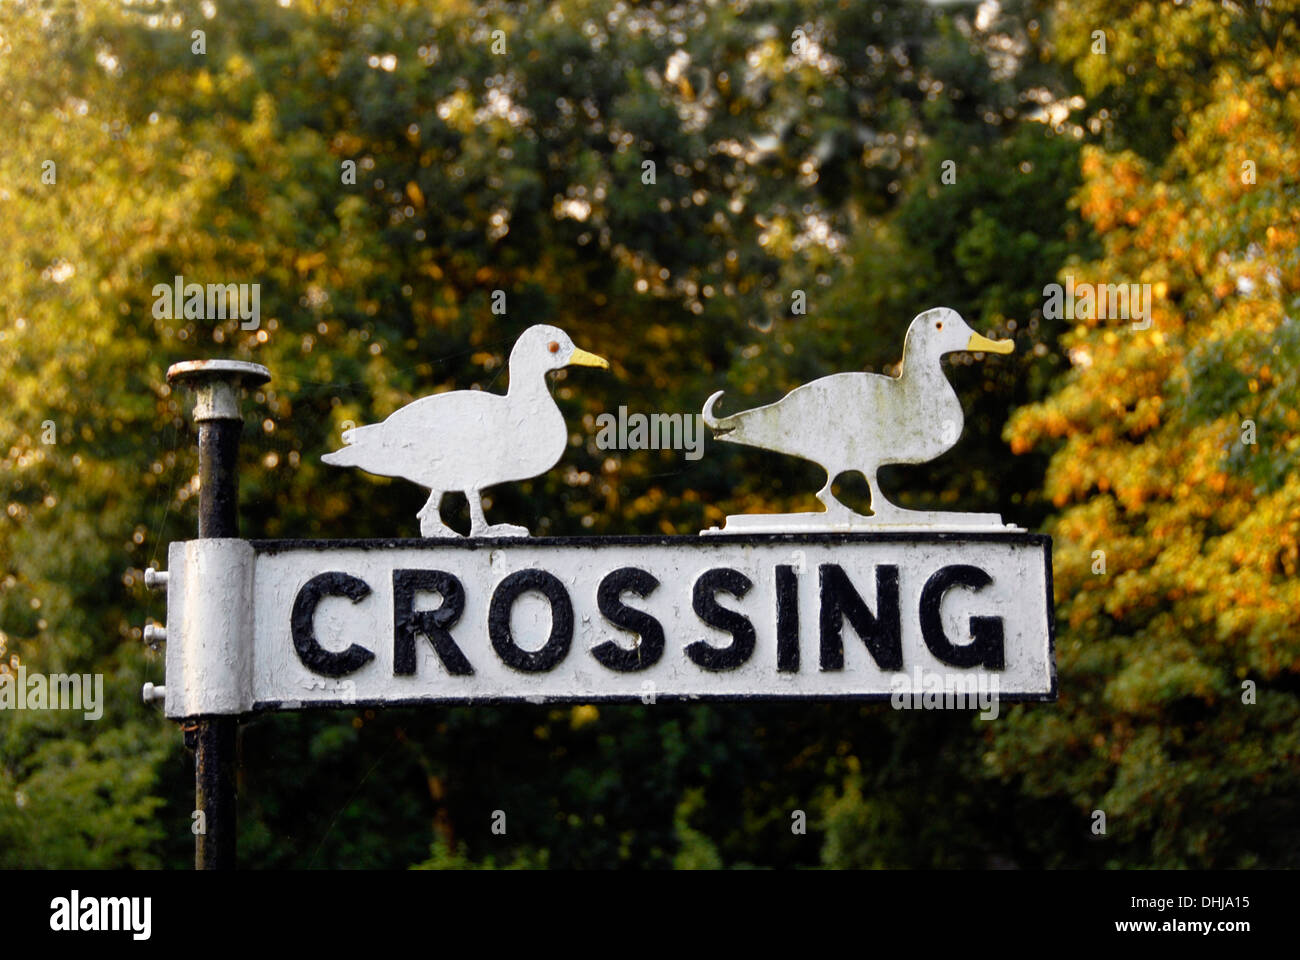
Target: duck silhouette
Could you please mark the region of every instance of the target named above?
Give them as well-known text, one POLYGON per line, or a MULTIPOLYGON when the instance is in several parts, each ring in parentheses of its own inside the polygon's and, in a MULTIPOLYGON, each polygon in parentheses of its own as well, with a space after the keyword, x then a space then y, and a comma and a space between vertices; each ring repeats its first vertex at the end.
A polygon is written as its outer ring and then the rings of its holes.
POLYGON ((381 423, 353 428, 343 433, 344 447, 321 458, 330 465, 358 467, 372 474, 404 478, 430 489, 430 496, 418 516, 423 537, 459 537, 441 518, 440 503, 446 491, 464 491, 471 514, 471 536, 529 536, 528 528, 511 524, 488 525, 482 508, 481 490, 497 484, 531 478, 547 471, 558 462, 568 443, 567 425, 548 387, 546 374, 568 366, 610 367, 605 359, 576 347, 568 335, 555 326, 535 325, 518 337, 509 357, 509 384, 505 395, 467 390, 448 392, 421 398, 395 411, 381 423))
POLYGON ((878 487, 877 472, 884 465, 928 462, 955 446, 965 423, 961 404, 941 365, 942 355, 970 350, 1008 355, 1015 347, 1011 340, 993 341, 973 331, 956 311, 938 307, 915 316, 906 334, 900 373, 895 377, 863 372, 833 374, 801 386, 771 404, 720 418, 713 412, 722 391, 713 394, 704 405, 703 419, 721 441, 748 445, 809 460, 822 466, 828 474, 826 484, 815 494, 825 507, 824 513, 729 517, 727 525, 755 529, 786 519, 795 525, 846 529, 864 525, 951 522, 966 524, 1001 524, 998 515, 950 513, 906 510, 889 502, 878 487), (859 514, 832 496, 832 485, 837 477, 848 471, 861 471, 870 486, 871 516, 859 514))

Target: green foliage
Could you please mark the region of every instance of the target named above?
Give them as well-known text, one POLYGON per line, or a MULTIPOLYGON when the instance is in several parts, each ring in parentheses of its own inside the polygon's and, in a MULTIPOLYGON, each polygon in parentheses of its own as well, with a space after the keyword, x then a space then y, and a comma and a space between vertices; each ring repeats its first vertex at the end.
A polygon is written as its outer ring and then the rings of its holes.
POLYGON ((25 754, 15 769, 0 768, 0 868, 157 868, 160 864, 156 851, 163 831, 155 816, 164 802, 154 794, 157 788, 156 768, 167 751, 156 733, 132 724, 101 733, 88 744, 50 723, 45 740, 25 754))
POLYGON ((716 870, 723 866, 722 860, 715 844, 704 834, 690 826, 689 821, 692 813, 704 804, 704 791, 698 787, 687 791, 677 809, 674 821, 679 848, 673 859, 674 869, 697 870, 716 870))
MULTIPOLYGON (((1259 492, 1274 492, 1284 483, 1294 464, 1295 449, 1286 442, 1294 420, 1291 398, 1300 396, 1300 324, 1291 319, 1272 330, 1236 330, 1223 340, 1203 341, 1192 346, 1186 364, 1187 383, 1185 401, 1190 423, 1217 422, 1238 425, 1223 434, 1224 465, 1233 473, 1253 479, 1259 492), (1270 356, 1273 388, 1260 392, 1258 379, 1252 375, 1257 357, 1270 356), (1247 424, 1253 432, 1255 443, 1244 442, 1247 424)), ((1289 308, 1294 312, 1300 303, 1298 299, 1289 308)))
POLYGON ((439 838, 432 845, 430 858, 413 866, 414 870, 503 870, 547 869, 548 859, 545 850, 535 854, 519 853, 507 864, 498 867, 495 858, 489 855, 481 861, 473 861, 465 854, 463 846, 455 851, 450 850, 445 841, 439 838))

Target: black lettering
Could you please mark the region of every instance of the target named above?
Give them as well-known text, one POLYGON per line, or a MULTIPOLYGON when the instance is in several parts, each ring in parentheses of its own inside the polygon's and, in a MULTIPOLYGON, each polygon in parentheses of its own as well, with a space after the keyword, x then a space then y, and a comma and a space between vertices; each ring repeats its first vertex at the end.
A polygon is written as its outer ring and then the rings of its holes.
POLYGON ((876 600, 878 615, 872 614, 840 566, 832 564, 820 565, 820 670, 825 671, 844 669, 844 657, 842 635, 843 621, 846 617, 881 670, 898 671, 903 668, 898 568, 889 564, 876 567, 876 600))
POLYGON ((955 585, 979 590, 994 582, 986 571, 970 565, 953 565, 942 568, 930 577, 922 591, 920 602, 920 623, 925 644, 934 656, 945 664, 957 667, 981 666, 1000 670, 1004 668, 1004 636, 1002 617, 972 616, 969 620, 972 643, 959 646, 952 644, 944 633, 941 614, 941 605, 946 592, 955 585))
POLYGON ((741 572, 728 568, 715 568, 704 573, 697 580, 693 589, 693 609, 704 623, 731 633, 734 639, 727 648, 717 648, 702 640, 695 641, 685 648, 686 655, 700 667, 712 671, 721 671, 733 669, 745 663, 753 653, 756 641, 755 631, 749 619, 740 613, 723 608, 717 603, 716 593, 725 592, 742 599, 753 586, 752 581, 741 572))
POLYGON ((320 646, 314 634, 314 614, 320 600, 328 596, 344 596, 355 604, 370 594, 372 590, 365 581, 341 572, 326 572, 313 577, 299 591, 295 599, 291 615, 291 633, 295 650, 302 664, 315 674, 336 678, 356 671, 374 658, 374 653, 354 643, 342 652, 330 652, 320 646))
POLYGON ((574 618, 571 600, 561 581, 549 572, 537 569, 516 571, 504 579, 495 590, 489 607, 489 636, 494 649, 507 666, 523 672, 545 672, 554 668, 567 655, 572 641, 574 618), (546 597, 551 607, 551 631, 546 644, 538 651, 526 651, 516 645, 511 630, 510 615, 517 597, 528 591, 536 591, 546 597))
POLYGON ((798 597, 798 581, 794 568, 787 565, 776 566, 776 585, 777 665, 778 672, 798 672, 800 665, 798 597))
POLYGON ((656 618, 645 612, 628 606, 622 602, 622 594, 628 592, 642 598, 649 596, 661 583, 646 570, 630 567, 615 570, 602 579, 597 591, 597 603, 601 614, 613 624, 637 635, 638 639, 632 650, 622 647, 612 641, 606 641, 590 650, 597 661, 607 668, 621 672, 630 672, 645 669, 657 663, 662 656, 665 644, 663 628, 656 618))
POLYGON ((394 621, 394 675, 411 676, 416 672, 416 635, 421 634, 427 637, 450 675, 473 675, 473 669, 449 632, 463 612, 465 600, 462 584, 455 576, 445 571, 397 569, 393 571, 394 621), (414 602, 416 591, 438 592, 441 596, 441 605, 435 610, 414 610, 414 602))

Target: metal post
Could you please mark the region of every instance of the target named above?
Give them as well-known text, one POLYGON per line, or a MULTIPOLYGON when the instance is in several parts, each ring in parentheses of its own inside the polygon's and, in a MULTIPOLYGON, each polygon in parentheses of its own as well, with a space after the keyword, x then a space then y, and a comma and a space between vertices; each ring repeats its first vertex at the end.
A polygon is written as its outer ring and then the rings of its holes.
MULTIPOLYGON (((198 537, 203 538, 238 538, 238 453, 242 422, 239 404, 241 386, 258 386, 270 380, 270 372, 261 365, 237 361, 211 360, 176 363, 166 372, 169 384, 190 386, 195 400, 193 416, 198 428, 199 472, 200 481, 198 537)), ((192 744, 195 754, 195 810, 201 813, 205 830, 196 834, 195 869, 203 870, 235 868, 236 833, 235 742, 238 718, 231 716, 199 716, 186 719, 187 745, 192 744)))

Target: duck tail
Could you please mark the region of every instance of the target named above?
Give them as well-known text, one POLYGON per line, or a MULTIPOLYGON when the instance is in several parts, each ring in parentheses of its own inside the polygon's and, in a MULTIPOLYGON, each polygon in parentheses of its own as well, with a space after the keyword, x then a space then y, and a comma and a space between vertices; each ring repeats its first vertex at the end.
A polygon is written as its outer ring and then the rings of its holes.
POLYGON ((709 397, 704 406, 702 413, 703 420, 713 431, 715 435, 721 437, 735 429, 736 425, 735 417, 725 417, 719 420, 714 415, 713 409, 719 399, 725 391, 719 390, 709 397))
POLYGON ((344 431, 341 435, 345 445, 338 450, 326 454, 321 457, 322 462, 336 466, 361 466, 361 456, 365 447, 357 442, 363 439, 364 431, 368 428, 363 426, 354 428, 344 431))
POLYGON ((345 448, 322 455, 321 461, 329 465, 345 467, 358 465, 355 455, 355 451, 348 447, 343 447, 345 448))

